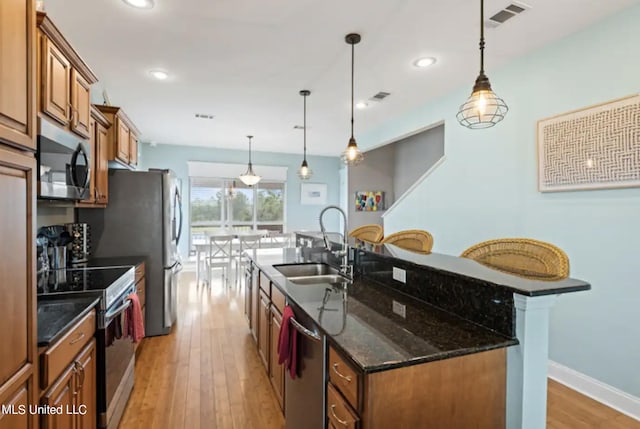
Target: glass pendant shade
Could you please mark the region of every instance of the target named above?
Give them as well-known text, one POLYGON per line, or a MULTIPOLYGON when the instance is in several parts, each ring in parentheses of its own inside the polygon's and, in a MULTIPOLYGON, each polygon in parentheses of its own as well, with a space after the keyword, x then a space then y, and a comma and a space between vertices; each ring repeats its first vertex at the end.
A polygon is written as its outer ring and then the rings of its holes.
POLYGON ((346 35, 345 42, 351 45, 351 136, 347 147, 343 152, 341 156, 342 162, 348 165, 353 166, 357 165, 363 161, 364 156, 358 147, 354 135, 354 78, 355 60, 354 62, 355 54, 355 45, 361 41, 361 36, 358 34, 353 33, 346 35))
POLYGON ((256 175, 253 170, 252 166, 251 157, 251 141, 254 136, 247 136, 249 140, 249 158, 248 167, 245 173, 239 176, 239 179, 246 185, 251 187, 257 184, 261 180, 261 176, 256 175))
POLYGON ((461 105, 456 117, 460 124, 471 129, 481 129, 491 127, 503 120, 508 111, 508 107, 503 99, 497 96, 493 91, 489 80, 484 71, 484 50, 485 46, 484 31, 484 0, 480 0, 480 41, 479 45, 480 49, 480 72, 475 82, 472 93, 466 102, 461 105))
POLYGON ((347 147, 343 152, 341 156, 342 163, 349 165, 353 165, 351 166, 357 165, 363 161, 364 157, 363 153, 358 147, 356 143, 355 139, 351 138, 347 147))
POLYGON ((303 160, 303 161, 297 173, 298 177, 302 180, 307 180, 311 178, 313 173, 314 172, 310 169, 306 160, 303 160))
POLYGON ((460 108, 456 117, 461 125, 471 129, 481 129, 491 127, 503 120, 508 111, 508 107, 504 101, 494 93, 487 77, 482 73, 476 81, 472 93, 468 99, 460 108))

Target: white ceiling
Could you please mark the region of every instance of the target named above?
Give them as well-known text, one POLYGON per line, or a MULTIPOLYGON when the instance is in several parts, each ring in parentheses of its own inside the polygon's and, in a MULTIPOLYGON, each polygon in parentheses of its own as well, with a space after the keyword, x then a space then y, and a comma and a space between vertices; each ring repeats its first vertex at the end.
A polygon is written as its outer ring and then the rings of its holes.
MULTIPOLYGON (((308 146, 311 154, 338 155, 346 145, 349 135, 350 48, 343 40, 348 32, 360 32, 363 40, 356 48, 356 100, 367 99, 380 90, 393 94, 383 102, 356 112, 356 136, 388 119, 400 115, 463 84, 471 87, 478 71, 479 1, 473 0, 156 0, 152 10, 135 10, 119 0, 46 0, 47 12, 100 79, 113 104, 123 107, 141 130, 143 141, 163 143, 247 149, 245 134, 254 134, 254 150, 299 153, 302 149, 302 132, 292 127, 302 123, 302 97, 297 94, 302 88, 313 91, 308 100, 308 146), (417 70, 411 63, 420 56, 436 56, 439 62, 427 70, 417 70), (148 77, 149 69, 167 69, 172 78, 161 82, 148 77), (214 120, 195 119, 195 113, 214 114, 214 120)), ((638 1, 632 0, 525 0, 533 8, 495 29, 487 30, 487 72, 491 78, 491 70, 511 59, 578 30, 638 1)), ((509 0, 485 0, 486 18, 508 5, 509 0)), ((492 81, 498 93, 500 84, 492 81)))

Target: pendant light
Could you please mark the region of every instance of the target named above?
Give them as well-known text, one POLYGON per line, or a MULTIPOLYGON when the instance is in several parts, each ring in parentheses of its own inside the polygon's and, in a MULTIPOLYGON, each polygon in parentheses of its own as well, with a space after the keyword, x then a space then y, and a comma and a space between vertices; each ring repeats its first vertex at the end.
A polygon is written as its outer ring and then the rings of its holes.
POLYGON ((479 129, 492 127, 503 119, 508 111, 506 103, 493 92, 490 82, 484 71, 484 49, 485 45, 484 32, 484 0, 480 0, 481 11, 480 16, 481 31, 480 40, 480 73, 476 80, 470 97, 461 107, 456 117, 461 125, 473 129, 479 129))
POLYGON ((309 167, 306 158, 306 132, 307 128, 306 121, 306 99, 310 94, 310 90, 302 90, 298 93, 304 98, 304 106, 303 110, 304 114, 303 126, 304 144, 303 160, 301 166, 298 171, 298 177, 302 180, 307 180, 311 178, 313 173, 309 167))
POLYGON ((352 166, 359 164, 363 160, 364 156, 358 147, 354 135, 354 49, 355 45, 361 41, 361 36, 358 34, 353 33, 346 35, 345 42, 351 45, 351 102, 351 136, 348 144, 341 156, 342 161, 346 164, 352 166))
POLYGON ((240 180, 246 185, 250 187, 257 184, 261 180, 261 176, 256 175, 253 171, 251 159, 251 145, 253 136, 246 136, 249 140, 249 159, 247 171, 243 174, 239 176, 240 180))

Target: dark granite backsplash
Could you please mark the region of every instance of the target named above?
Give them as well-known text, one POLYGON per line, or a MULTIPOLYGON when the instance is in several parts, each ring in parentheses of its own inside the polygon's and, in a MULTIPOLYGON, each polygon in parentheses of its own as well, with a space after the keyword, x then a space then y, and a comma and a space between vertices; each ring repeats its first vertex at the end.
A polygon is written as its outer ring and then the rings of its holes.
POLYGON ((490 283, 466 277, 424 266, 417 265, 399 260, 391 260, 387 257, 382 257, 370 252, 355 250, 355 263, 356 275, 366 278, 432 305, 512 338, 515 338, 515 310, 513 300, 513 293, 496 287, 490 283), (406 284, 393 279, 393 266, 406 271, 406 284))

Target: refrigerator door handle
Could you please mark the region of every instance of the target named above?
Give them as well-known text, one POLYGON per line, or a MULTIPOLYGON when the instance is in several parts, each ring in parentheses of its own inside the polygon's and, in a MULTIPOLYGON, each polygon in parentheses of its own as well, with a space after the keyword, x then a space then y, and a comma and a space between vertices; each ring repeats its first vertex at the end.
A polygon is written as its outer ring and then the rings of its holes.
POLYGON ((178 210, 179 216, 178 230, 176 236, 176 245, 178 245, 179 244, 182 232, 183 224, 183 216, 182 201, 181 197, 180 192, 177 187, 176 187, 174 199, 174 203, 178 210))

